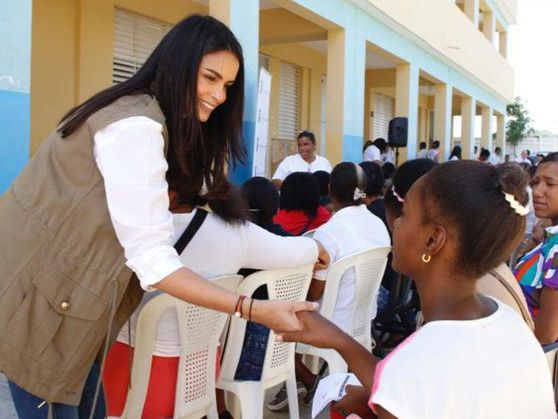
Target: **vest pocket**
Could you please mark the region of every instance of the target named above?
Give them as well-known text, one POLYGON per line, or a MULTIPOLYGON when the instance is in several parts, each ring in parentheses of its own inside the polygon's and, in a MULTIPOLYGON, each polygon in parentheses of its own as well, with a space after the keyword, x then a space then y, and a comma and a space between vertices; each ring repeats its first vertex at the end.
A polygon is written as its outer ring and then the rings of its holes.
POLYGON ((36 359, 43 356, 52 364, 68 361, 86 337, 96 323, 107 310, 108 302, 93 294, 70 279, 48 264, 44 264, 34 278, 21 304, 8 324, 6 337, 6 341, 16 349, 36 359))

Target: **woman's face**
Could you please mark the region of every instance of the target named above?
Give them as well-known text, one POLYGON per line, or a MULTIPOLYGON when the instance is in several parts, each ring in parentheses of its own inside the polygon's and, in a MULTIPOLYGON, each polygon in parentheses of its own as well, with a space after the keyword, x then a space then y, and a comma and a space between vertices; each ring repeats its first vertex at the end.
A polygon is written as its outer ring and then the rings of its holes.
POLYGON ((206 122, 215 108, 225 102, 227 95, 227 90, 235 81, 239 68, 239 62, 235 55, 229 51, 225 50, 204 55, 199 66, 197 81, 197 99, 198 117, 201 122, 206 122))
POLYGON ((303 159, 306 160, 312 160, 314 157, 316 149, 315 145, 312 142, 308 137, 301 137, 297 140, 298 148, 298 152, 303 159))
POLYGON ((392 265, 394 270, 406 275, 412 276, 418 266, 422 264, 421 259, 423 251, 421 247, 421 243, 426 242, 427 232, 426 227, 423 223, 423 211, 420 199, 419 193, 423 179, 421 178, 410 189, 405 196, 402 213, 400 217, 393 222, 393 258, 392 265))
POLYGON ((549 162, 539 165, 531 183, 532 189, 533 205, 537 218, 551 218, 554 222, 558 217, 558 162, 549 162))

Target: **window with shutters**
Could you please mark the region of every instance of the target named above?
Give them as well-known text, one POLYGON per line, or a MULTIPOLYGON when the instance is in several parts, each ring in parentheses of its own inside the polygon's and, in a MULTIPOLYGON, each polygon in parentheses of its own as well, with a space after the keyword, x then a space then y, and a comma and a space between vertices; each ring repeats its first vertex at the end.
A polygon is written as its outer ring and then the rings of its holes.
POLYGON ((300 122, 301 68, 281 61, 279 102, 278 128, 279 138, 284 139, 295 139, 300 129, 300 122))
POLYGON ((130 78, 145 62, 153 50, 164 36, 170 29, 172 25, 116 8, 114 16, 113 66, 112 75, 113 84, 117 84, 130 78))
POLYGON ((374 96, 373 132, 373 139, 380 138, 388 139, 389 122, 394 116, 395 110, 394 112, 395 103, 394 99, 388 96, 377 93, 374 96))

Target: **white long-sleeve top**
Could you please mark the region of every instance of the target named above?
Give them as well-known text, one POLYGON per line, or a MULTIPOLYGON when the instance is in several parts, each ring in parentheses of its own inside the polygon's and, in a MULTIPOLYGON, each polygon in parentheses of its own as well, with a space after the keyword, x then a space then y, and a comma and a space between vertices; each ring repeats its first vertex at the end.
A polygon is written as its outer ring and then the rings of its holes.
MULTIPOLYGON (((237 273, 240 268, 269 269, 294 268, 314 263, 318 255, 317 245, 314 240, 303 237, 282 237, 269 232, 252 223, 238 224, 228 223, 215 214, 209 213, 205 220, 180 257, 183 263, 203 277, 209 279, 218 276, 237 273)), ((180 352, 176 311, 170 310, 163 314, 158 326, 157 336, 154 343, 153 354, 160 356, 178 356, 180 352)), ((172 240, 177 240, 191 221, 195 212, 185 214, 174 214, 174 220, 176 233, 172 240)), ((145 295, 140 305, 129 321, 133 344, 138 315, 145 303, 158 293, 150 293, 145 295)), ((125 324, 118 337, 118 342, 129 343, 128 326, 125 324)))
POLYGON ((136 273, 143 288, 149 290, 155 284, 184 265, 173 247, 174 228, 172 214, 169 210, 168 185, 165 177, 168 167, 164 153, 164 142, 162 132, 162 125, 147 117, 139 116, 122 119, 115 122, 98 131, 94 137, 94 154, 96 162, 104 180, 108 208, 117 237, 125 252, 126 265, 136 273))

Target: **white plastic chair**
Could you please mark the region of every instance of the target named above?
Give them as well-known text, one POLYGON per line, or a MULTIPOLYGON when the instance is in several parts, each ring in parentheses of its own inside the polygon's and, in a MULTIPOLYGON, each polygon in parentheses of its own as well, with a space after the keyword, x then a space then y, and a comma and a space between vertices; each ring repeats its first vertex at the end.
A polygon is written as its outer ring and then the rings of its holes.
MULTIPOLYGON (((326 279, 325 287, 320 309, 320 314, 328 319, 332 319, 337 298, 340 281, 344 273, 350 269, 355 269, 355 299, 351 315, 350 328, 348 333, 368 350, 372 350, 371 324, 377 310, 377 297, 380 285, 387 261, 387 256, 391 250, 391 246, 386 246, 367 250, 348 255, 334 262, 329 269, 326 279)), ((296 348, 297 353, 323 359, 328 363, 329 373, 343 373, 348 371, 347 364, 335 350, 318 348, 305 344, 298 344, 296 348)), ((310 362, 311 369, 315 374, 318 370, 316 362, 310 362)))
MULTIPOLYGON (((136 330, 135 347, 131 375, 131 388, 129 389, 122 418, 127 419, 136 419, 142 416, 150 376, 153 347, 160 318, 166 311, 172 309, 176 309, 181 350, 175 392, 174 418, 194 419, 206 416, 210 419, 218 418, 215 396, 215 370, 218 341, 228 318, 227 314, 208 309, 188 303, 166 294, 161 294, 146 303, 139 314, 136 330)), ((239 275, 229 275, 216 278, 211 281, 223 287, 233 291, 243 278, 239 275)))
MULTIPOLYGON (((297 388, 294 367, 295 344, 276 341, 276 335, 270 331, 263 367, 262 374, 260 381, 240 381, 234 379, 243 346, 246 326, 246 321, 232 316, 226 346, 222 360, 220 376, 217 383, 218 388, 234 393, 240 401, 241 415, 242 419, 263 419, 264 399, 265 390, 285 381, 287 390, 289 407, 289 417, 293 419, 299 419, 297 388)), ((252 295, 255 290, 262 285, 267 285, 269 299, 287 300, 292 302, 305 300, 311 280, 313 265, 301 268, 293 269, 259 271, 244 278, 237 291, 239 294, 252 295)))

